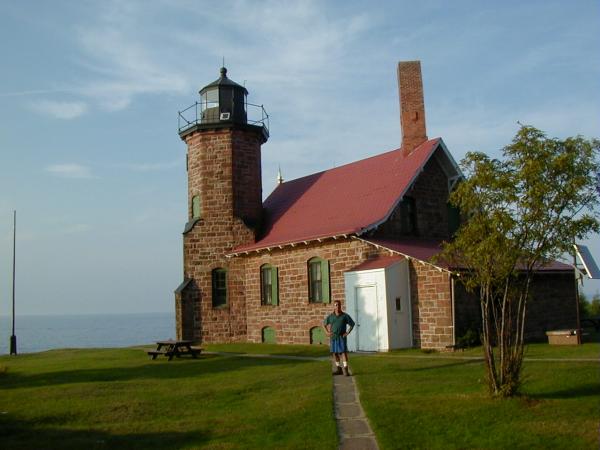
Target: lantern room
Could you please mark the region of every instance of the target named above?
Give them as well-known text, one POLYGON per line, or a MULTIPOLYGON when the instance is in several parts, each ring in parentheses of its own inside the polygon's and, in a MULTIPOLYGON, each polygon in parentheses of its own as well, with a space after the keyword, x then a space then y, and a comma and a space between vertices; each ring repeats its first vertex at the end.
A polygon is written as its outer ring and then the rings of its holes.
POLYGON ((199 92, 201 98, 200 105, 200 123, 207 123, 226 122, 243 123, 247 123, 246 103, 246 97, 248 93, 247 89, 227 78, 227 69, 223 66, 220 70, 220 78, 206 86, 202 88, 199 92))

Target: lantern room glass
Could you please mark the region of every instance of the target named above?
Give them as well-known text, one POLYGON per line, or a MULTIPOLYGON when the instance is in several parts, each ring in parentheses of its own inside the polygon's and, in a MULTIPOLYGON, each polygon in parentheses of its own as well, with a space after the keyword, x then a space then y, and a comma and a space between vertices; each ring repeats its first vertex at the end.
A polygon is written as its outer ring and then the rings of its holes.
POLYGON ((213 88, 215 89, 210 89, 204 92, 201 96, 201 109, 202 117, 205 117, 204 112, 210 109, 216 108, 215 112, 218 111, 219 105, 219 91, 218 87, 213 88))

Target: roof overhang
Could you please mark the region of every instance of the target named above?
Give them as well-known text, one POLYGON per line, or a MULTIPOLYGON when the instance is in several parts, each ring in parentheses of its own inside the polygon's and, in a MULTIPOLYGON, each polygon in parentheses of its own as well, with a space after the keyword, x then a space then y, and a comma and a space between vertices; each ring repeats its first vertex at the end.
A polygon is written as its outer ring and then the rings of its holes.
POLYGON ((246 248, 242 247, 233 249, 233 250, 225 255, 228 258, 239 256, 255 255, 264 252, 270 252, 274 250, 279 250, 287 248, 292 248, 302 246, 307 246, 313 243, 321 243, 327 241, 335 241, 348 238, 351 234, 338 234, 336 235, 319 237, 280 243, 270 244, 264 246, 254 247, 250 246, 246 248))
POLYGON ((388 251, 394 254, 400 255, 408 259, 416 262, 423 265, 427 265, 441 272, 452 274, 455 273, 448 269, 416 257, 407 252, 399 251, 398 249, 394 249, 381 243, 374 242, 370 240, 362 238, 358 236, 353 236, 353 238, 374 246, 379 249, 383 249, 388 251))
POLYGON ((372 230, 377 228, 388 220, 406 194, 412 187, 423 171, 427 163, 433 158, 438 162, 448 179, 448 189, 450 193, 458 181, 464 178, 463 174, 458 165, 448 150, 441 137, 437 141, 436 145, 427 158, 425 158, 419 167, 414 173, 412 178, 385 216, 380 220, 361 229, 357 234, 359 236, 372 230))

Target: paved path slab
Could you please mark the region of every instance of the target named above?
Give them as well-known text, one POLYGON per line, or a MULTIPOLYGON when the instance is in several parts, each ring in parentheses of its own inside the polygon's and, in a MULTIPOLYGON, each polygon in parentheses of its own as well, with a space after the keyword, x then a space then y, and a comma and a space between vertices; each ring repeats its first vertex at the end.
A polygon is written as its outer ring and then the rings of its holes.
POLYGON ((375 436, 370 426, 360 403, 358 390, 353 376, 335 375, 333 379, 334 408, 336 419, 339 439, 340 443, 339 450, 379 450, 375 436))

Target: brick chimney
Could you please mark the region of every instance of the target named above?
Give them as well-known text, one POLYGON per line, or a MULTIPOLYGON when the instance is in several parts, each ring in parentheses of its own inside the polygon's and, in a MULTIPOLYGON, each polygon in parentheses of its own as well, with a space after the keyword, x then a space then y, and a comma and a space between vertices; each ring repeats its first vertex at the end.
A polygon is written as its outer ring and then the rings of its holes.
POLYGON ((418 146, 427 140, 423 91, 420 61, 404 61, 398 63, 398 69, 397 71, 400 103, 400 113, 402 137, 402 148, 405 155, 409 154, 418 146))

